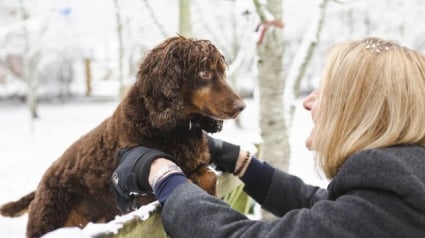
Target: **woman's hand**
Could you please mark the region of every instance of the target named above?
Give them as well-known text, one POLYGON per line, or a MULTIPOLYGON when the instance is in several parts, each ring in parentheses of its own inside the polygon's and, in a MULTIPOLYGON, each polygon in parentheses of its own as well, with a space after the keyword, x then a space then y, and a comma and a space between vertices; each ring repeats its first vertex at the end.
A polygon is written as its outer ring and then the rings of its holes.
POLYGON ((224 172, 228 172, 241 177, 244 173, 251 159, 251 156, 249 152, 240 150, 240 146, 232 144, 228 142, 217 139, 207 135, 209 150, 211 158, 210 162, 216 164, 216 169, 224 172))
POLYGON ((118 154, 118 166, 112 176, 113 187, 118 208, 123 211, 129 211, 131 208, 132 199, 131 194, 142 194, 151 193, 153 189, 149 179, 151 176, 155 176, 155 171, 160 170, 159 166, 167 164, 173 164, 174 158, 171 156, 161 151, 144 147, 136 147, 134 148, 121 150, 118 154), (162 159, 156 162, 160 157, 162 159), (157 164, 151 168, 153 164, 157 164))

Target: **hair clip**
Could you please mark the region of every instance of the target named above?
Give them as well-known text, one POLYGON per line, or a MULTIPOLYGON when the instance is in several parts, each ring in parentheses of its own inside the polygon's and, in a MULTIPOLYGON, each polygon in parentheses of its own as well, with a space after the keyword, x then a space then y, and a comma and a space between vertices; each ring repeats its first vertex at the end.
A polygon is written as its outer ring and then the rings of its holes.
POLYGON ((389 50, 394 44, 393 42, 389 41, 385 41, 380 39, 374 38, 369 38, 363 41, 364 45, 365 43, 365 48, 372 51, 373 52, 378 53, 389 50))

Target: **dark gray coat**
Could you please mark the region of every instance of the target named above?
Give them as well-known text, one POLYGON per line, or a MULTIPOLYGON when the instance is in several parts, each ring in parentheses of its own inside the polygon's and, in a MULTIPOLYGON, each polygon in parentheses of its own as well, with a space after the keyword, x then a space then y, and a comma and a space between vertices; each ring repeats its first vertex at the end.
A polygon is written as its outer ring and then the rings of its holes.
POLYGON ((425 149, 418 146, 396 146, 389 148, 368 150, 357 153, 346 160, 326 190, 304 184, 300 179, 277 170, 275 172, 268 192, 262 206, 279 217, 276 221, 266 222, 249 220, 244 215, 237 213, 220 200, 207 194, 191 183, 180 185, 170 196, 163 207, 162 218, 165 228, 173 238, 210 237, 221 237, 225 238, 242 237, 248 238, 255 237, 303 237, 327 238, 334 237, 425 237, 425 149))

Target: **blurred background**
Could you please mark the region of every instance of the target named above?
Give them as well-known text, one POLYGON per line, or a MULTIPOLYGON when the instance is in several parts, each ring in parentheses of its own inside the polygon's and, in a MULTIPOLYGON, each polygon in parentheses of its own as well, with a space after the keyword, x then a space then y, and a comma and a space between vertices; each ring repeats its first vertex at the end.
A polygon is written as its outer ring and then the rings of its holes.
MULTIPOLYGON (((397 0, 370 1, 364 0, 290 0, 258 1, 265 6, 269 4, 277 4, 282 8, 280 13, 265 12, 264 16, 260 16, 253 0, 90 0, 1 0, 0 5, 0 99, 2 103, 14 99, 25 101, 31 89, 38 101, 59 99, 64 101, 81 96, 118 96, 120 84, 128 85, 134 82, 137 65, 146 51, 168 37, 180 34, 197 38, 209 39, 220 48, 230 65, 229 70, 237 89, 250 91, 256 87, 258 76, 256 48, 266 21, 279 20, 284 25, 279 32, 284 46, 282 80, 287 80, 293 66, 298 67, 294 60, 298 52, 305 50, 303 43, 314 41, 315 46, 302 80, 302 89, 307 90, 317 86, 327 49, 334 43, 344 40, 358 39, 367 36, 376 36, 393 39, 421 51, 424 49, 425 28, 420 27, 424 6, 420 0, 397 0)), ((271 24, 270 28, 277 27, 271 24)))
MULTIPOLYGON (((374 36, 393 40, 421 52, 425 52, 425 28, 421 27, 425 6, 421 0, 384 0, 380 1, 356 0, 152 0, 0 0, 0 204, 15 199, 35 189, 44 171, 74 141, 111 115, 128 88, 134 83, 139 63, 150 49, 167 38, 178 35, 210 40, 221 50, 229 65, 227 74, 229 82, 245 99, 248 106, 238 120, 226 122, 223 132, 214 135, 232 142, 240 144, 256 152, 257 156, 316 185, 325 187, 328 182, 315 167, 312 153, 304 148, 304 141, 310 131, 312 124, 309 113, 302 109, 302 99, 313 89, 319 86, 321 74, 329 48, 337 42, 374 36)), ((0 218, 0 237, 24 237, 26 216, 18 219, 0 218)))

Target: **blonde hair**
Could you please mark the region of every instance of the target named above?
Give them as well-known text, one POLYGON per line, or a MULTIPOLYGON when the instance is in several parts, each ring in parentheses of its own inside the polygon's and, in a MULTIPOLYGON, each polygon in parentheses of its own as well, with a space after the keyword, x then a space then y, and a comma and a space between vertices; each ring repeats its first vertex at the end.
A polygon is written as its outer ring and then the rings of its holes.
POLYGON ((344 161, 353 154, 361 150, 384 147, 400 144, 418 144, 425 147, 425 59, 421 54, 392 42, 374 38, 368 38, 364 40, 338 44, 331 49, 325 68, 320 88, 319 101, 319 111, 317 117, 313 145, 316 152, 316 160, 328 178, 333 178, 344 161))

